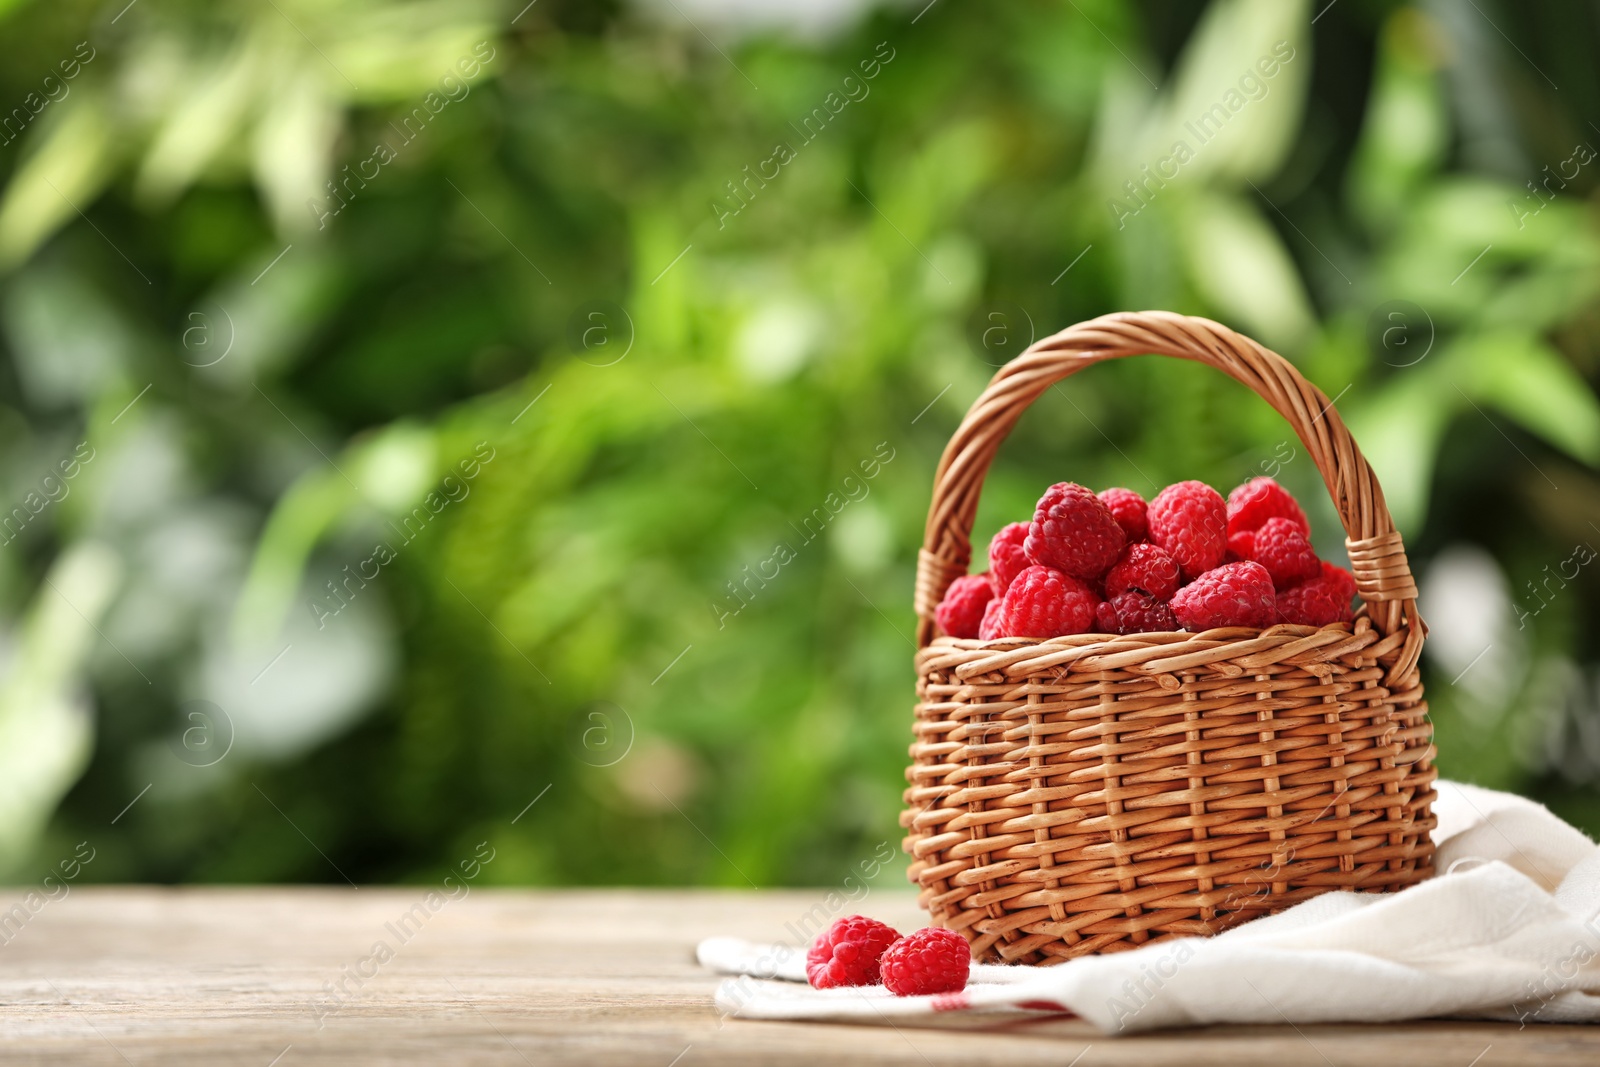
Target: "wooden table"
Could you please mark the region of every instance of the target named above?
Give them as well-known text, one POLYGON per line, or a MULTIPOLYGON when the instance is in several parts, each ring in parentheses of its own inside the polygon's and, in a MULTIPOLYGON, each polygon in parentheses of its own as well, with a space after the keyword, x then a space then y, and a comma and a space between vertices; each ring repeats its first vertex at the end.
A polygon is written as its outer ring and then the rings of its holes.
MULTIPOLYGON (((1600 1063, 1600 1027, 1433 1022, 1380 1026, 1226 1027, 1110 1040, 1080 1021, 1040 1019, 975 1030, 947 1017, 922 1028, 719 1020, 710 1000, 717 979, 696 967, 691 951, 698 938, 719 933, 772 941, 823 898, 823 890, 766 892, 604 890, 516 891, 478 889, 429 910, 426 888, 79 888, 0 931, 0 1061, 94 1064, 229 1064, 288 1067, 317 1063, 580 1064, 692 1067, 697 1064, 1079 1064, 1437 1064, 1449 1067, 1600 1063), (373 952, 380 938, 396 952, 373 952)), ((918 920, 910 896, 875 889, 864 910, 910 929, 918 920)), ((12 890, 0 902, 21 900, 26 890, 12 890)))

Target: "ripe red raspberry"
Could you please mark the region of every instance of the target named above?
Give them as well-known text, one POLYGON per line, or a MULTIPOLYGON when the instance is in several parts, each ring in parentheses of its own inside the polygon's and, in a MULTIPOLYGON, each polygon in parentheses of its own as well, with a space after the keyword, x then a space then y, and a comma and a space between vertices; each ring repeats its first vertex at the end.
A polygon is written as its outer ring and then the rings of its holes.
POLYGON ((1191 480, 1174 484, 1162 490, 1150 504, 1147 513, 1151 540, 1169 552, 1186 579, 1192 579, 1222 563, 1227 547, 1227 505, 1216 490, 1202 482, 1191 480))
POLYGON ((1254 553, 1250 558, 1263 565, 1272 577, 1275 588, 1282 590, 1321 575, 1321 563, 1303 531, 1292 519, 1276 517, 1268 520, 1252 533, 1254 553))
POLYGON ((941 630, 949 636, 959 638, 976 638, 987 606, 994 596, 994 589, 988 573, 980 575, 971 575, 958 578, 952 583, 936 610, 936 620, 941 630))
POLYGON ((999 625, 999 615, 1003 602, 1003 597, 996 596, 987 603, 983 617, 980 623, 978 635, 980 640, 989 641, 1005 636, 999 625))
POLYGON ((1096 611, 1096 626, 1105 632, 1123 635, 1148 632, 1170 632, 1178 629, 1178 623, 1168 604, 1135 590, 1121 593, 1102 603, 1096 611))
POLYGON ((1232 490, 1227 501, 1228 532, 1259 529, 1269 518, 1280 517, 1294 521, 1306 536, 1310 536, 1310 527, 1302 510, 1291 494, 1270 477, 1263 476, 1251 479, 1232 490))
POLYGON ((1104 573, 1114 561, 1125 540, 1123 531, 1108 507, 1088 489, 1075 483, 1059 483, 1050 487, 1039 501, 1025 541, 1025 551, 1031 563, 1050 567, 1076 578, 1094 580, 1104 573))
POLYGON ((1018 575, 1004 597, 993 621, 998 636, 1044 638, 1088 632, 1092 627, 1100 598, 1088 584, 1047 566, 1032 566, 1018 575))
POLYGON ((1230 531, 1227 542, 1230 563, 1253 558, 1255 549, 1255 532, 1250 530, 1230 531))
POLYGON ((963 936, 951 930, 930 927, 900 938, 883 953, 881 967, 882 983, 895 995, 906 996, 961 992, 967 983, 971 960, 970 946, 963 936))
POLYGON ((1147 503, 1139 494, 1127 488, 1116 487, 1102 491, 1098 495, 1121 527, 1129 543, 1148 539, 1147 503))
POLYGON ((1167 550, 1148 542, 1138 542, 1126 546, 1105 577, 1105 594, 1109 599, 1132 589, 1140 591, 1159 601, 1169 601, 1179 587, 1179 568, 1167 550))
POLYGON ((990 580, 994 587, 996 597, 1002 596, 1014 578, 1031 564, 1022 548, 1029 529, 1029 523, 1018 522, 1009 524, 996 533, 990 544, 988 552, 990 580))
POLYGON ((1328 581, 1347 598, 1354 598, 1357 594, 1356 582, 1350 571, 1326 561, 1322 561, 1320 578, 1328 581))
POLYGON ((900 939, 898 932, 884 923, 857 914, 835 920, 813 943, 807 954, 806 972, 809 983, 818 989, 846 986, 877 985, 880 981, 880 960, 888 948, 900 939))
POLYGON ((1236 626, 1264 628, 1275 623, 1277 611, 1271 576, 1261 564, 1252 560, 1223 565, 1202 574, 1173 597, 1170 606, 1177 619, 1189 631, 1198 632, 1217 627, 1236 626))
POLYGON ((1277 593, 1278 612, 1283 622, 1318 627, 1333 623, 1350 621, 1353 617, 1352 600, 1355 595, 1354 579, 1347 570, 1323 561, 1320 576, 1277 593))

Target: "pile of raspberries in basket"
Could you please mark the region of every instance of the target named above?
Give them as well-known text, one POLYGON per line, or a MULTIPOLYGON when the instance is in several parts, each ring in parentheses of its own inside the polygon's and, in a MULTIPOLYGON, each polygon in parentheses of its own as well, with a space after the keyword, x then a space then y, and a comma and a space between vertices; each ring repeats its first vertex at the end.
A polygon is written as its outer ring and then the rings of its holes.
POLYGON ((1070 481, 1049 487, 1030 521, 1008 524, 991 540, 988 572, 956 579, 936 611, 938 626, 950 637, 990 640, 1005 637, 1043 638, 1092 632, 1118 635, 1237 626, 1263 628, 1282 623, 1317 626, 1351 620, 1355 583, 1350 572, 1318 558, 1311 545, 1309 523, 1294 497, 1270 477, 1257 477, 1237 487, 1226 500, 1212 487, 1192 479, 1166 487, 1149 503, 1128 488, 1112 488, 1098 494, 1070 481))

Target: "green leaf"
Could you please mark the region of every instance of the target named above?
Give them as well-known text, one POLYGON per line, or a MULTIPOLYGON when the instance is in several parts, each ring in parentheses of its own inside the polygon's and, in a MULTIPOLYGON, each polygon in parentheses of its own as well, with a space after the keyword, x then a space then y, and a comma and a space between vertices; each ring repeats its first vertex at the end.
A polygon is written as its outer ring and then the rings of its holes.
POLYGON ((1177 219, 1184 250, 1196 288, 1219 310, 1270 347, 1292 352, 1313 330, 1314 316, 1295 265, 1276 232, 1248 201, 1228 194, 1191 195, 1178 201, 1177 219))
POLYGON ((1299 135, 1312 59, 1306 28, 1307 4, 1300 0, 1226 0, 1209 5, 1178 62, 1159 130, 1151 131, 1144 146, 1150 164, 1171 150, 1174 140, 1185 140, 1195 153, 1194 161, 1184 166, 1185 181, 1206 174, 1231 183, 1265 179, 1276 173, 1299 135))
POLYGON ((1393 223, 1424 180, 1441 164, 1450 139, 1449 114, 1438 76, 1439 29, 1434 21, 1415 8, 1404 8, 1389 19, 1382 35, 1371 96, 1347 179, 1351 199, 1357 212, 1372 228, 1393 223))
POLYGON ((21 641, 0 691, 0 778, 7 786, 0 794, 0 868, 9 868, 23 855, 58 802, 87 765, 92 737, 91 718, 83 687, 85 665, 101 640, 95 628, 121 581, 121 565, 114 552, 102 545, 86 543, 72 547, 55 560, 23 623, 21 641))
POLYGON ((299 232, 313 228, 317 217, 307 208, 308 200, 326 198, 325 184, 332 169, 331 157, 342 119, 337 101, 331 94, 325 77, 292 65, 280 78, 277 88, 264 103, 265 109, 254 130, 252 149, 255 178, 267 199, 280 232, 299 232))
POLYGON ((1424 518, 1441 441, 1448 422, 1449 409, 1438 401, 1442 384, 1437 375, 1419 371, 1392 375, 1382 387, 1358 386, 1339 404, 1348 426, 1378 478, 1397 529, 1405 536, 1418 532, 1424 518))
POLYGON ((234 140, 255 100, 263 95, 260 75, 266 65, 265 40, 258 36, 217 58, 209 68, 195 73, 195 86, 181 95, 179 103, 166 117, 145 156, 134 185, 141 199, 151 205, 166 205, 187 188, 222 149, 234 140))
POLYGON ((1478 334, 1465 338, 1444 355, 1452 369, 1459 369, 1456 384, 1474 402, 1499 409, 1533 433, 1591 466, 1600 464, 1600 403, 1585 381, 1559 353, 1535 337, 1511 334, 1478 334))
POLYGON ((66 108, 59 120, 46 126, 40 147, 24 161, 6 187, 0 206, 0 270, 22 263, 63 224, 87 207, 109 179, 115 133, 103 98, 86 88, 79 90, 76 104, 66 108))

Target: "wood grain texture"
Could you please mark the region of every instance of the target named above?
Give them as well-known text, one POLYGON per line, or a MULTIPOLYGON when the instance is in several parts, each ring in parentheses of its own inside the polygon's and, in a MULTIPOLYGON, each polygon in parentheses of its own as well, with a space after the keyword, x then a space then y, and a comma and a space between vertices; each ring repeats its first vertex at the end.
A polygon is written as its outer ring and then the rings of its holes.
MULTIPOLYGON (((920 1028, 728 1021, 720 1026, 710 998, 717 979, 695 966, 691 948, 713 933, 774 940, 823 900, 826 890, 763 892, 610 890, 520 891, 479 889, 428 912, 425 888, 84 888, 43 907, 0 948, 0 1063, 301 1065, 310 1064, 563 1064, 692 1067, 698 1064, 1080 1064, 1390 1064, 1495 1067, 1502 1064, 1594 1064, 1600 1061, 1600 1028, 1437 1022, 1375 1026, 1229 1027, 1109 1040, 1076 1021, 1034 1021, 975 1031, 948 1017, 920 1028), (318 999, 349 967, 375 973, 346 983, 351 996, 318 1023, 318 999), (381 939, 397 950, 390 960, 362 965, 381 939)), ((911 896, 875 890, 867 909, 910 928, 920 920, 911 896)))

